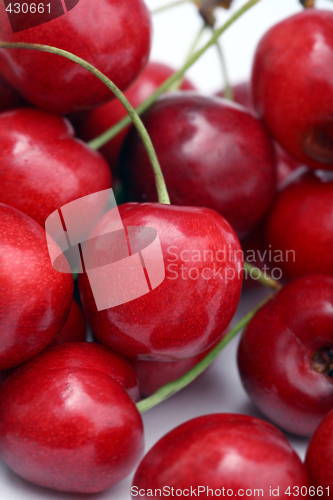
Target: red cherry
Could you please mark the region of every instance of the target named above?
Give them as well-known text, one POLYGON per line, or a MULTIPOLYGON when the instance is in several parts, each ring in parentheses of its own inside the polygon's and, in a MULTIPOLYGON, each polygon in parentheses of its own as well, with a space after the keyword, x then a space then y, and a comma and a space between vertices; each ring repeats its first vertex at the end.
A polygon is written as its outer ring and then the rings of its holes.
MULTIPOLYGON (((116 0, 101 0, 93 4, 88 0, 80 0, 77 6, 65 15, 43 25, 13 34, 3 3, 0 7, 0 37, 2 41, 13 42, 35 43, 53 46, 71 52, 92 64, 113 81, 120 89, 124 89, 132 83, 146 64, 149 55, 151 34, 151 21, 149 12, 143 0, 127 0, 123 3, 116 0)), ((34 51, 10 50, 0 50, 0 67, 4 76, 28 101, 47 111, 64 114, 89 108, 107 102, 112 95, 109 89, 85 69, 74 63, 56 55, 34 51)))
MULTIPOLYGON (((277 160, 278 186, 294 171, 301 166, 301 163, 292 158, 277 142, 274 142, 275 151, 277 160)), ((233 98, 236 103, 240 104, 250 110, 256 114, 256 112, 252 97, 251 87, 249 82, 242 82, 232 87, 233 93, 233 98)), ((223 97, 224 93, 221 92, 217 94, 223 97)))
POLYGON ((158 498, 148 492, 167 486, 175 490, 183 490, 183 494, 179 491, 176 497, 185 498, 189 489, 189 496, 196 496, 191 491, 195 490, 198 497, 201 486, 200 498, 208 499, 214 496, 227 496, 233 498, 244 496, 247 489, 252 491, 252 495, 255 495, 254 489, 259 490, 256 495, 265 498, 271 498, 270 491, 279 488, 279 495, 288 498, 284 493, 289 486, 308 486, 309 482, 305 468, 283 434, 271 424, 255 418, 243 415, 215 414, 199 417, 184 423, 170 432, 157 442, 141 462, 133 480, 132 496, 136 496, 136 491, 141 490, 140 498, 147 499, 151 496, 158 498), (221 492, 215 494, 215 489, 221 492))
POLYGON ((316 498, 330 498, 333 490, 333 478, 332 474, 333 464, 333 410, 324 419, 316 430, 309 444, 306 456, 305 463, 310 478, 311 484, 315 486, 316 498))
MULTIPOLYGON (((211 98, 192 93, 179 93, 163 96, 144 116, 143 121, 150 135, 158 156, 172 203, 183 206, 203 206, 214 209, 223 215, 239 235, 244 235, 260 220, 267 210, 275 193, 276 173, 272 144, 259 120, 238 106, 218 98, 211 98)), ((138 135, 133 129, 127 137, 124 147, 124 168, 122 176, 130 198, 137 201, 155 201, 157 197, 154 179, 148 159, 138 135)))
POLYGON ((85 493, 93 493, 105 490, 124 479, 134 468, 143 451, 143 428, 140 414, 122 386, 116 381, 113 375, 112 358, 102 346, 78 343, 65 345, 48 350, 34 360, 14 371, 0 388, 0 456, 9 467, 22 477, 38 485, 62 491, 85 493))
POLYGON ((34 221, 27 216, 11 207, 0 204, 0 319, 1 331, 0 354, 0 370, 5 370, 15 366, 33 357, 47 347, 64 325, 69 313, 73 296, 73 280, 71 274, 62 274, 55 271, 52 267, 44 230, 34 221))
POLYGON ((33 109, 26 108, 0 114, 0 173, 1 177, 0 192, 0 202, 13 206, 31 217, 44 227, 45 221, 50 214, 64 205, 83 196, 107 189, 111 187, 111 174, 108 164, 100 154, 92 150, 81 141, 74 138, 74 130, 68 121, 61 117, 33 109))
MULTIPOLYGON (((241 292, 242 274, 242 254, 238 240, 230 225, 217 212, 204 208, 181 207, 159 204, 132 204, 120 205, 119 210, 124 226, 149 226, 156 230, 160 240, 163 255, 166 277, 160 285, 149 293, 131 302, 98 312, 87 275, 79 275, 79 287, 85 314, 93 332, 100 341, 126 357, 147 360, 175 361, 195 356, 206 350, 218 340, 230 322, 236 310, 241 292)), ((106 234, 111 217, 109 212, 99 221, 92 234, 106 234)), ((99 239, 97 238, 90 249, 92 253, 99 248, 99 239)), ((110 253, 108 245, 106 251, 110 260, 110 253)))
POLYGON ((311 273, 333 274, 333 208, 332 204, 333 192, 333 181, 329 175, 319 177, 311 172, 306 172, 283 190, 278 195, 266 223, 266 248, 270 250, 277 260, 277 264, 287 278, 292 279, 311 273))
POLYGON ((54 339, 51 346, 58 346, 70 342, 82 341, 82 342, 86 340, 86 325, 84 317, 81 309, 76 300, 73 300, 69 315, 66 322, 64 326, 54 339))
MULTIPOLYGON (((110 102, 104 105, 89 111, 75 118, 78 122, 78 136, 87 142, 97 137, 117 123, 128 114, 122 104, 116 98, 110 102)), ((151 61, 136 80, 125 93, 126 97, 134 108, 138 106, 143 102, 163 83, 174 73, 173 69, 163 64, 151 61)), ((127 127, 111 141, 110 141, 100 150, 107 159, 111 167, 113 172, 117 172, 120 150, 130 127, 127 127)), ((192 90, 195 88, 188 79, 184 79, 181 88, 185 90, 192 90)))
POLYGON ((333 65, 333 12, 314 9, 308 9, 282 21, 269 30, 258 45, 253 66, 252 85, 256 108, 277 140, 290 155, 311 168, 333 170, 333 83, 330 69, 333 65))
MULTIPOLYGON (((200 362, 216 345, 220 341, 218 341, 208 350, 196 356, 191 358, 173 362, 146 361, 133 359, 129 361, 134 368, 139 378, 139 383, 141 396, 148 397, 153 394, 159 389, 168 383, 175 381, 184 375, 200 362)), ((223 337, 228 333, 228 329, 223 333, 223 337)))
POLYGON ((23 105, 23 100, 21 96, 11 87, 0 73, 0 112, 16 108, 23 105))
POLYGON ((291 282, 287 285, 256 314, 243 334, 239 347, 238 364, 243 385, 254 403, 273 422, 288 432, 306 436, 311 435, 324 416, 333 408, 333 382, 330 369, 333 341, 333 277, 321 275, 311 275, 291 282))

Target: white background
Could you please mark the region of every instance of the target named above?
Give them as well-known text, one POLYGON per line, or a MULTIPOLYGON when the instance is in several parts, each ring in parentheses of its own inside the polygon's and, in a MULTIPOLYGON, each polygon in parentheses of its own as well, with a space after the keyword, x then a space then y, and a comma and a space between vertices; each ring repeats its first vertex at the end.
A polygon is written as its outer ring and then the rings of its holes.
MULTIPOLYGON (((147 451, 163 435, 183 422, 200 415, 221 412, 244 413, 255 416, 261 416, 251 404, 242 387, 238 376, 235 356, 239 336, 221 353, 213 366, 199 379, 190 386, 169 400, 152 409, 143 415, 147 451)), ((223 35, 222 41, 231 81, 236 83, 249 78, 253 56, 257 42, 269 27, 285 17, 301 10, 298 0, 262 0, 259 4, 252 9, 223 35)), ((201 21, 194 6, 187 4, 154 16, 154 37, 151 60, 167 63, 178 69, 184 62, 189 49, 201 26, 201 21)), ((59 493, 34 486, 19 478, 0 462, 0 500, 74 500, 83 498, 101 500, 130 500, 131 477, 110 490, 101 494, 85 496, 59 493)), ((215 49, 211 48, 209 52, 187 73, 200 91, 209 94, 222 88, 223 80, 215 49)), ((259 302, 268 293, 266 289, 260 288, 244 295, 234 323, 259 302)), ((304 457, 307 440, 295 437, 287 436, 301 457, 304 457)), ((244 4, 245 0, 234 0, 233 8, 228 12, 221 10, 218 17, 218 25, 222 24, 230 14, 244 4)), ((153 9, 168 2, 170 0, 147 0, 148 6, 153 9)), ((317 7, 333 9, 333 0, 318 0, 317 7)), ((203 37, 203 41, 208 39, 208 35, 203 37)))

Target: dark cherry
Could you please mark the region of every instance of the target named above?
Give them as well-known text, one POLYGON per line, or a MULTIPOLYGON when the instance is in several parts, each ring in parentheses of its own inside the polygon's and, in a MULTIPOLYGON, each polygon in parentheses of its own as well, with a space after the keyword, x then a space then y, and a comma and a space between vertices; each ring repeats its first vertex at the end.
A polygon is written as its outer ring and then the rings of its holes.
MULTIPOLYGON (((275 141, 274 144, 277 162, 277 168, 278 186, 280 186, 291 173, 301 166, 301 163, 293 158, 275 141)), ((233 98, 236 103, 240 104, 257 115, 253 101, 252 95, 251 86, 249 82, 242 82, 232 87, 233 93, 233 98)), ((225 92, 221 92, 217 94, 223 97, 224 93, 225 92)))
POLYGON ((333 407, 333 277, 321 275, 309 275, 289 283, 258 312, 247 327, 240 342, 238 354, 238 365, 243 384, 251 399, 266 417, 286 431, 303 436, 310 436, 323 418, 333 407))
MULTIPOLYGON (((161 245, 166 275, 164 281, 155 289, 133 301, 98 312, 86 273, 79 275, 79 288, 85 314, 93 332, 100 341, 122 355, 136 359, 158 361, 174 361, 196 356, 209 348, 220 338, 233 317, 239 301, 242 281, 242 254, 239 242, 233 230, 221 215, 207 208, 181 207, 159 204, 143 204, 129 203, 118 207, 125 227, 148 226, 156 229, 161 245)), ((111 218, 109 211, 98 223, 91 236, 107 232, 111 218)), ((92 254, 99 249, 99 239, 96 238, 91 248, 92 254)), ((110 258, 110 250, 106 247, 107 257, 110 258)), ((140 235, 135 243, 140 247, 140 235)))
POLYGON ((73 279, 71 274, 62 274, 55 271, 52 267, 47 245, 45 231, 34 221, 29 217, 11 207, 0 203, 0 328, 1 332, 0 351, 0 370, 5 370, 20 364, 36 355, 48 346, 64 325, 68 316, 71 306, 73 297, 73 279))
MULTIPOLYGON (((150 51, 151 33, 151 20, 149 12, 143 0, 127 0, 123 3, 116 0, 100 0, 92 5, 89 0, 80 0, 73 10, 51 22, 13 34, 3 2, 0 6, 0 38, 5 41, 43 44, 53 46, 71 52, 92 64, 113 81, 119 88, 124 89, 130 85, 146 65, 150 51)), ((111 91, 94 76, 77 64, 56 55, 34 51, 10 50, 0 50, 0 69, 7 80, 29 101, 43 110, 64 114, 89 108, 107 102, 112 96, 111 91)))
POLYGON ((134 498, 141 489, 140 499, 159 498, 155 491, 166 486, 174 489, 174 496, 182 498, 197 496, 206 500, 215 496, 236 498, 245 495, 246 490, 251 490, 252 494, 265 498, 271 498, 273 490, 277 497, 290 498, 285 493, 289 486, 310 486, 305 468, 283 434, 272 425, 262 420, 244 415, 219 414, 200 416, 184 423, 161 438, 146 455, 139 466, 133 481, 132 492, 134 498), (275 493, 279 487, 279 496, 275 493))
MULTIPOLYGON (((116 99, 115 99, 104 105, 84 113, 80 116, 74 117, 77 124, 77 135, 87 142, 97 137, 117 123, 128 114, 122 104, 116 99)), ((128 89, 125 94, 131 105, 135 108, 143 102, 163 83, 174 73, 174 70, 168 66, 157 62, 150 62, 132 85, 128 89)), ((130 127, 127 127, 112 140, 107 143, 100 151, 107 159, 114 173, 117 173, 120 152, 122 145, 130 127)), ((184 79, 180 89, 187 90, 194 90, 194 87, 188 79, 184 79)))
POLYGON ((290 155, 311 168, 333 170, 333 83, 330 69, 333 65, 333 12, 327 10, 307 9, 302 12, 283 20, 268 31, 258 45, 253 66, 252 85, 255 105, 274 137, 290 155))
POLYGON ((0 114, 0 202, 13 206, 31 217, 44 227, 45 221, 50 214, 64 205, 79 198, 111 187, 111 173, 107 162, 99 153, 92 150, 81 141, 74 138, 74 131, 70 123, 65 119, 52 114, 33 109, 26 108, 0 114))
MULTIPOLYGON (((141 416, 125 390, 123 372, 118 376, 119 361, 113 366, 114 356, 101 346, 85 343, 74 343, 52 348, 16 370, 5 380, 0 389, 0 456, 8 466, 20 476, 38 485, 62 491, 85 493, 95 493, 109 488, 123 479, 133 470, 143 451, 143 428, 141 416)), ((134 371, 128 363, 126 370, 132 370, 135 379, 134 371)), ((125 369, 124 360, 119 370, 125 369)))
POLYGON ((23 100, 21 96, 15 91, 3 77, 0 73, 0 112, 1 112, 16 108, 23 105, 23 100))
POLYGON ((320 424, 312 437, 308 447, 305 462, 306 467, 310 478, 311 484, 315 486, 316 498, 330 498, 333 490, 333 477, 332 473, 333 465, 333 411, 331 411, 320 424))
POLYGON ((84 316, 82 311, 79 305, 75 299, 73 299, 69 315, 65 324, 61 330, 54 339, 50 346, 58 346, 70 342, 82 341, 82 342, 86 340, 86 325, 84 316))
MULTIPOLYGON (((177 93, 163 96, 144 116, 143 121, 150 135, 158 156, 172 203, 181 206, 202 206, 214 209, 223 215, 233 227, 239 236, 245 235, 265 214, 274 196, 276 183, 276 168, 272 142, 259 121, 243 108, 220 98, 205 97, 195 93, 177 93)), ((153 174, 141 141, 133 128, 128 136, 124 145, 122 162, 124 167, 121 174, 130 199, 137 201, 155 201, 157 197, 153 174)))
POLYGON ((332 203, 333 195, 333 179, 331 174, 317 174, 310 172, 305 172, 279 193, 266 222, 266 248, 281 261, 278 264, 286 278, 293 279, 311 273, 333 274, 333 207, 332 203))

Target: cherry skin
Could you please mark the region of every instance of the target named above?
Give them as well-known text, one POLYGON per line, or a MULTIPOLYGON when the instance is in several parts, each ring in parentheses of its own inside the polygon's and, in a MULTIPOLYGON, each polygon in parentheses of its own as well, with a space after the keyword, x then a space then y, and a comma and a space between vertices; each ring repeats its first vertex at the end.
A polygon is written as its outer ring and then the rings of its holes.
POLYGON ((333 196, 333 180, 330 174, 317 175, 311 172, 306 172, 296 179, 282 191, 278 195, 266 222, 266 249, 270 248, 274 255, 283 255, 283 260, 277 264, 283 272, 285 278, 292 279, 311 273, 333 274, 333 228, 332 224, 333 212, 332 200, 333 196))
MULTIPOLYGON (((61 17, 45 24, 13 34, 7 15, 4 4, 0 6, 0 38, 4 41, 42 44, 56 47, 71 52, 92 64, 114 82, 120 89, 124 89, 130 85, 146 65, 150 51, 151 31, 151 21, 149 12, 143 0, 129 0, 122 2, 115 0, 101 0, 93 5, 87 0, 81 0, 76 7, 61 17)), ((112 96, 111 91, 94 76, 77 64, 56 55, 34 51, 10 50, 2 50, 0 56, 0 69, 9 83, 21 93, 23 97, 38 107, 47 111, 62 114, 88 109, 108 101, 112 96)))
POLYGON ((0 202, 10 205, 25 213, 35 220, 44 227, 46 218, 56 210, 68 203, 82 197, 111 187, 111 174, 108 164, 99 153, 92 150, 81 141, 74 138, 74 130, 67 120, 52 114, 33 109, 26 108, 0 114, 0 173, 1 177, 0 192, 0 202))
POLYGON ((306 165, 315 169, 333 170, 333 83, 330 69, 333 64, 333 12, 327 10, 307 9, 302 12, 286 19, 276 25, 267 32, 258 45, 253 66, 252 84, 255 106, 275 138, 290 155, 306 165))
POLYGON ((52 347, 61 345, 65 343, 78 341, 82 341, 82 342, 86 340, 86 325, 84 317, 81 309, 79 305, 75 299, 73 299, 69 315, 65 324, 55 338, 51 344, 52 347))
MULTIPOLYGON (((156 229, 161 245, 165 269, 165 279, 157 288, 133 301, 98 312, 86 273, 79 275, 79 285, 82 302, 86 318, 98 340, 120 354, 130 358, 157 361, 175 361, 195 356, 206 350, 222 337, 224 331, 230 322, 237 308, 241 291, 242 277, 242 254, 239 242, 232 228, 218 213, 206 208, 181 207, 159 204, 142 204, 130 203, 119 206, 119 212, 125 227, 148 226, 156 229)), ((105 234, 110 221, 110 211, 97 224, 92 234, 105 234)), ((97 248, 99 240, 95 238, 97 248)), ((95 247, 91 249, 94 254, 95 247)))
POLYGON ((240 342, 238 354, 238 366, 243 384, 251 399, 266 417, 286 431, 303 436, 310 436, 323 418, 333 407, 333 384, 331 368, 331 347, 333 343, 333 277, 321 275, 309 275, 289 283, 258 312, 247 327, 240 342))
POLYGON ((141 416, 122 385, 116 381, 112 374, 104 352, 99 357, 95 346, 84 344, 87 351, 84 357, 81 349, 76 358, 74 347, 72 359, 66 356, 62 364, 61 353, 80 344, 67 344, 47 351, 27 364, 17 369, 5 380, 0 389, 0 456, 11 469, 25 479, 38 485, 62 491, 84 493, 96 493, 109 488, 123 479, 133 470, 143 451, 143 428, 141 416), (89 348, 94 350, 93 356, 89 360, 89 348), (52 352, 55 360, 53 365, 52 352))
MULTIPOLYGON (((278 186, 280 186, 291 173, 301 166, 301 163, 293 158, 276 142, 274 142, 274 145, 277 161, 278 186)), ((233 93, 233 99, 236 103, 240 104, 257 115, 253 101, 251 87, 249 82, 242 82, 232 87, 233 93)), ((224 91, 217 94, 222 97, 224 96, 224 91)))
MULTIPOLYGON (((97 137, 117 123, 128 114, 122 104, 116 98, 108 103, 92 110, 88 111, 76 118, 78 122, 77 132, 78 136, 87 142, 97 137)), ((135 108, 147 99, 163 83, 174 73, 173 69, 163 64, 155 62, 150 62, 146 67, 141 74, 128 89, 125 94, 131 105, 135 108)), ((112 140, 102 147, 100 151, 107 159, 114 173, 117 173, 120 152, 122 145, 130 127, 127 127, 112 140)), ((189 80, 184 79, 180 89, 193 91, 194 87, 189 80)))
POLYGON ((333 479, 332 475, 333 461, 333 411, 331 411, 320 424, 312 437, 308 447, 305 462, 312 486, 319 487, 319 492, 323 487, 323 495, 317 495, 317 498, 330 498, 326 488, 329 487, 330 493, 331 494, 333 487, 333 479))
POLYGON ((53 369, 86 369, 100 372, 105 374, 112 378, 126 390, 132 401, 137 402, 139 399, 139 388, 138 377, 134 369, 128 360, 116 354, 106 347, 98 343, 84 342, 68 342, 58 346, 52 346, 41 354, 32 360, 30 364, 29 372, 43 370, 48 362, 53 369))
POLYGON ((0 73, 0 112, 1 112, 16 108, 23 105, 23 100, 21 96, 11 87, 0 73))
POLYGON ((55 271, 52 267, 47 245, 45 231, 34 221, 22 213, 11 207, 0 203, 0 326, 1 331, 0 354, 0 370, 5 370, 13 367, 33 357, 48 346, 64 325, 70 311, 73 295, 73 279, 71 274, 62 274, 55 271))
MULTIPOLYGON (((207 499, 213 497, 211 491, 207 491, 208 487, 214 491, 219 489, 222 496, 227 496, 227 490, 233 490, 228 492, 228 497, 235 498, 243 495, 247 489, 256 489, 263 490, 263 494, 259 493, 261 497, 270 498, 270 489, 280 488, 280 497, 289 498, 284 494, 289 486, 309 486, 309 481, 305 468, 283 434, 271 424, 255 418, 243 415, 221 414, 215 414, 199 417, 184 423, 170 432, 157 442, 144 458, 138 468, 133 481, 132 494, 139 490, 146 490, 140 498, 149 499, 149 490, 161 489, 165 486, 183 491, 183 495, 177 494, 181 499, 186 497, 186 489, 196 489, 197 495, 200 487, 205 487, 205 491, 201 490, 200 498, 207 499)), ((153 493, 152 498, 157 498, 153 493)))
MULTIPOLYGON (((221 99, 205 97, 195 93, 178 93, 163 96, 144 116, 143 120, 156 150, 161 166, 172 203, 181 206, 202 206, 214 209, 223 215, 233 227, 239 236, 243 236, 260 220, 267 210, 274 196, 276 181, 276 169, 272 144, 260 122, 244 109, 221 99)), ((141 141, 135 131, 131 130, 124 144, 123 167, 121 174, 130 199, 136 201, 156 201, 157 197, 154 179, 149 162, 141 141)))

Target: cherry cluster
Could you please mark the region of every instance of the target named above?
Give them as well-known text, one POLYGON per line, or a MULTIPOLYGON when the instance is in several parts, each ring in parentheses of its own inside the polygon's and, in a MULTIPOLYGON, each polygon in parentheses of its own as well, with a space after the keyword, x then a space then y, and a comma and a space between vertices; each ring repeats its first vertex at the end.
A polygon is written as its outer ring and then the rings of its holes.
MULTIPOLYGON (((166 486, 182 498, 194 491, 207 499, 213 494, 234 497, 259 490, 266 498, 278 491, 280 496, 327 497, 333 493, 333 40, 333 11, 309 8, 278 23, 259 41, 253 65, 252 79, 212 96, 202 95, 183 74, 233 22, 217 30, 204 50, 194 52, 179 73, 161 63, 148 62, 151 45, 151 16, 143 0, 83 0, 62 18, 13 34, 3 2, 0 11, 0 457, 16 474, 37 485, 65 492, 97 493, 116 485, 136 469, 131 495, 156 499, 166 486), (78 199, 113 187, 117 194, 120 215, 125 227, 150 226, 158 232, 166 274, 163 283, 135 300, 99 311, 86 272, 76 277, 53 269, 49 249, 60 250, 45 232, 45 221, 53 212, 78 199), (184 423, 160 439, 139 464, 145 447, 142 413, 186 386, 205 370, 231 338, 244 327, 236 359, 244 388, 267 421, 245 415, 222 414, 206 415, 184 423), (231 330, 230 324, 240 301, 242 287, 252 289, 257 278, 275 292, 231 330), (282 432, 312 437, 303 464, 282 432), (95 341, 86 343, 86 321, 95 341), (136 126, 129 127, 128 111, 136 126)), ((92 230, 102 234, 111 217, 107 212, 92 230)), ((231 20, 235 20, 260 0, 249 0, 231 20)))

